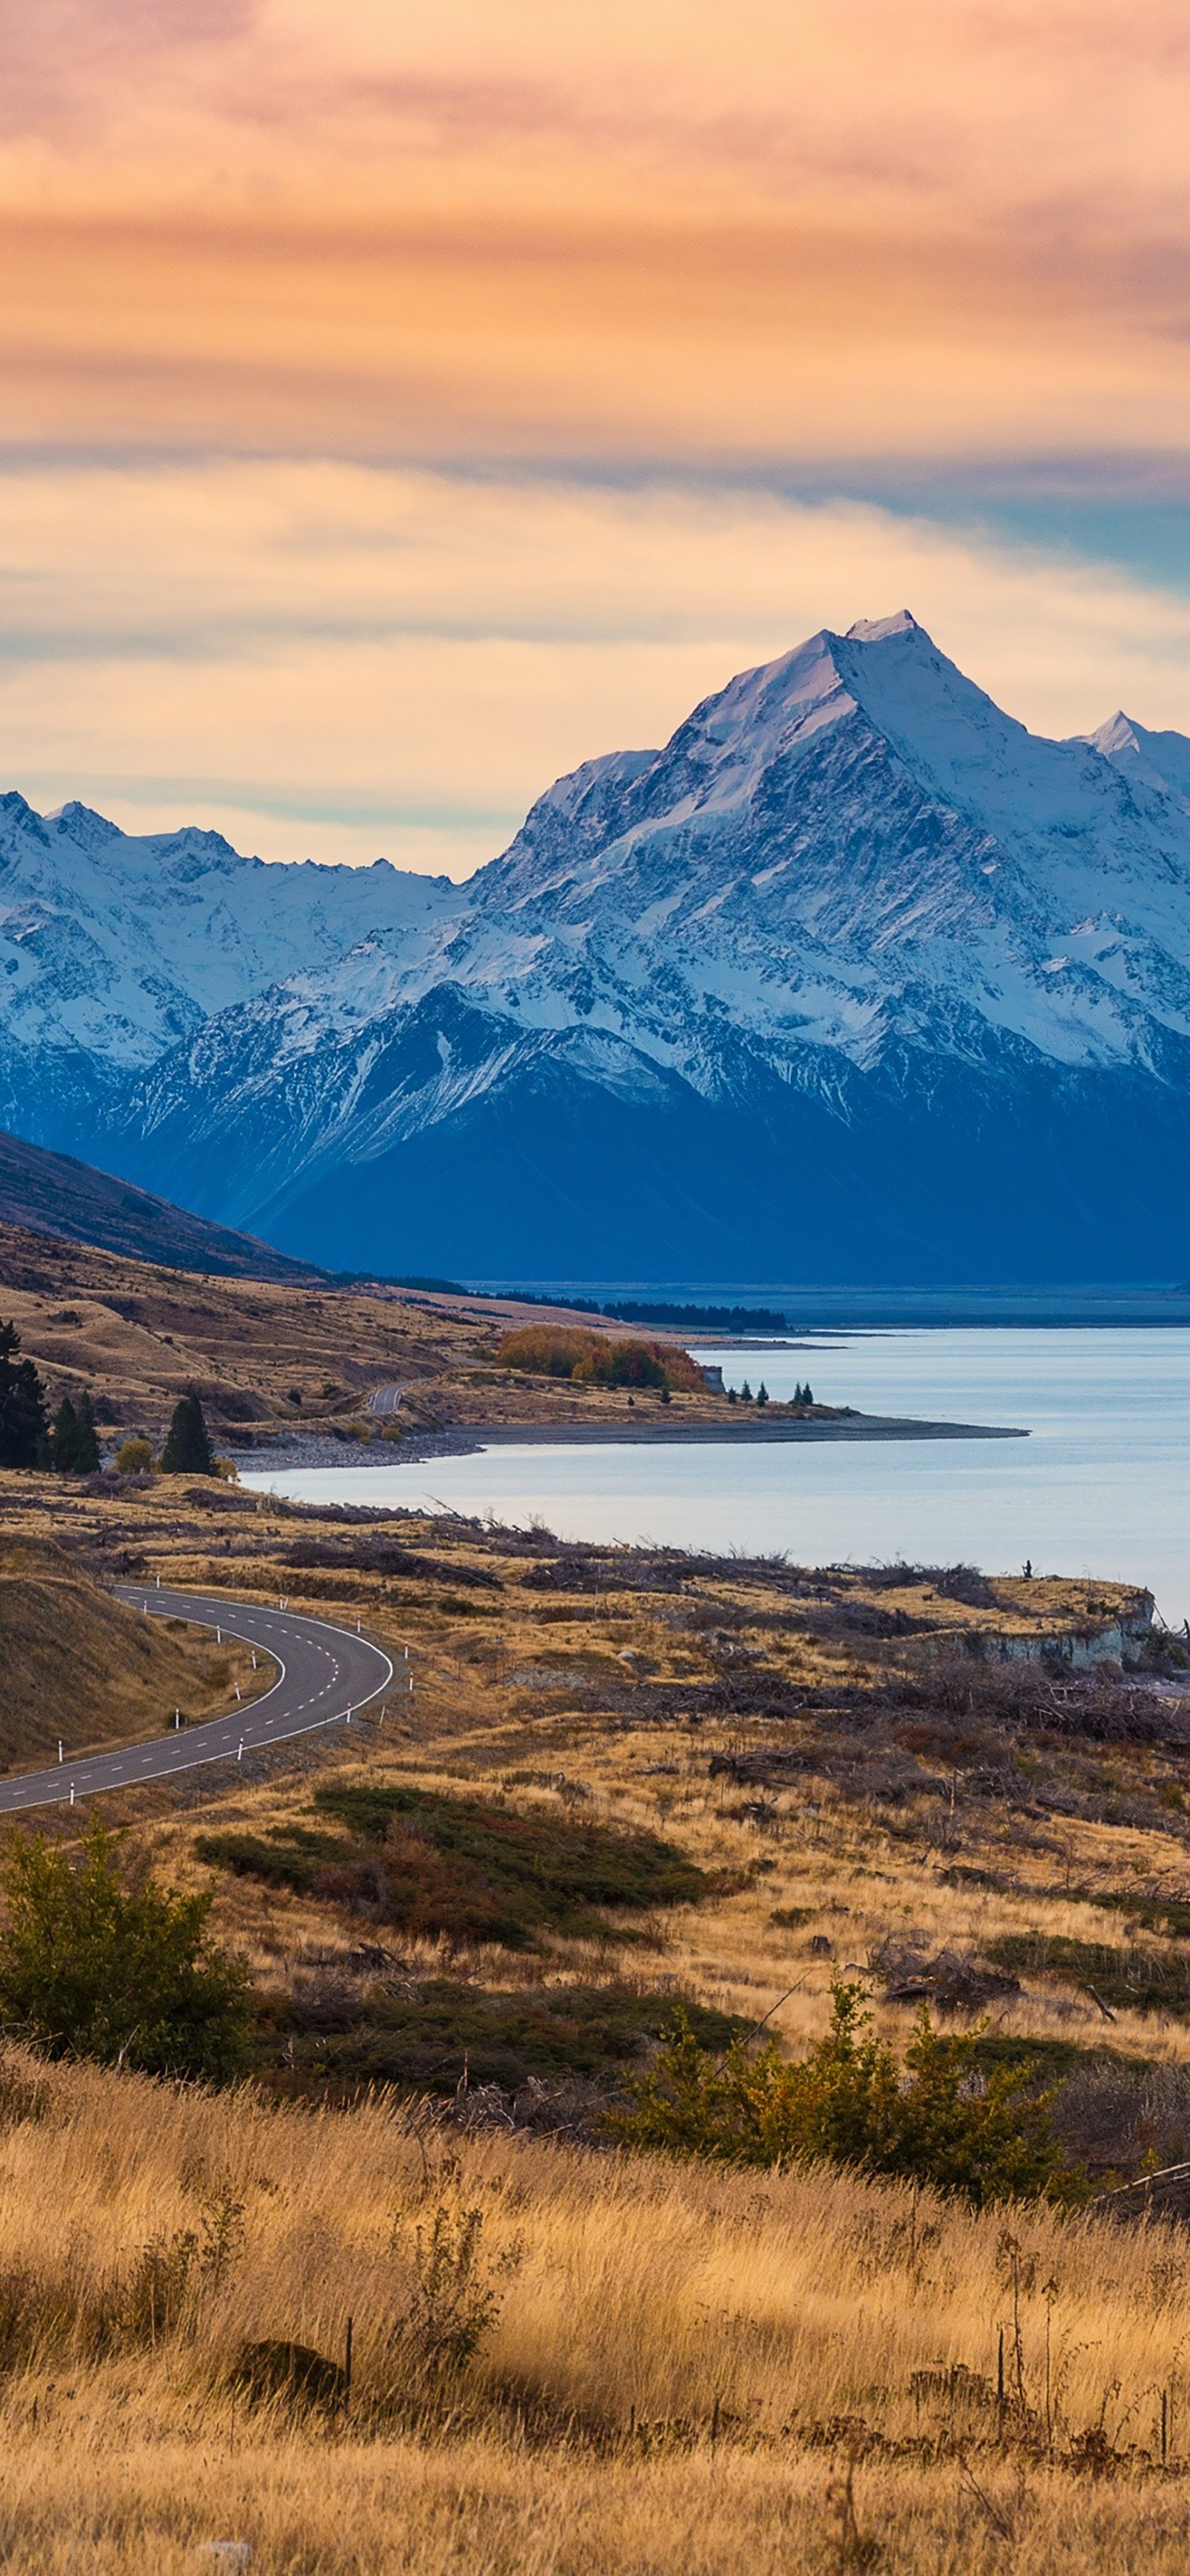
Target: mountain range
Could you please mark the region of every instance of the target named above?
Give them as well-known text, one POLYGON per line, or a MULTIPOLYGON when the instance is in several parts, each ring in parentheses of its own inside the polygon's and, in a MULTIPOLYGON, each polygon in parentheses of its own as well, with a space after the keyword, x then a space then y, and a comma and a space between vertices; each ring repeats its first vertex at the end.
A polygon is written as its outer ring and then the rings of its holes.
POLYGON ((42 818, 15 794, 0 800, 0 1121, 327 1267, 556 1278, 818 1282, 1157 1281, 1190 1271, 1190 1223, 1183 1186, 1190 1132, 1190 740, 1115 717, 1092 736, 1058 743, 1032 735, 967 679, 905 612, 811 640, 704 701, 662 749, 612 753, 560 780, 535 804, 510 848, 462 885, 397 871, 260 863, 198 829, 133 839, 77 803, 42 818))

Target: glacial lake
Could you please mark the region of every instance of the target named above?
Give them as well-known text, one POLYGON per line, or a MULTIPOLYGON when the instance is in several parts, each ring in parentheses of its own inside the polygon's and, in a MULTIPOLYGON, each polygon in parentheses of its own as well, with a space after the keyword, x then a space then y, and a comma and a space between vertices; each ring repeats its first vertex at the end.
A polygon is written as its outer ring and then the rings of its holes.
POLYGON ((818 1399, 876 1413, 1016 1426, 1028 1439, 731 1445, 553 1447, 535 1443, 403 1466, 394 1464, 243 1475, 245 1485, 296 1499, 441 1508, 523 1525, 538 1520, 561 1535, 597 1541, 649 1541, 715 1552, 786 1553, 798 1563, 969 1561, 989 1572, 1016 1571, 1030 1558, 1037 1573, 1090 1574, 1147 1583, 1171 1624, 1190 1617, 1190 1327, 931 1329, 816 1336, 790 1348, 699 1348, 699 1357, 721 1362, 726 1384, 764 1383, 775 1398, 808 1379, 818 1399))

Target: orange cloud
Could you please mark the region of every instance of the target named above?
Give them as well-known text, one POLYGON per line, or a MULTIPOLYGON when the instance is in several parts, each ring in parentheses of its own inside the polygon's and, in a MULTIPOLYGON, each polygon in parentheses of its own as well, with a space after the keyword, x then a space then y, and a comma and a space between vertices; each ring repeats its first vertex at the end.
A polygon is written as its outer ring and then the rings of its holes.
POLYGON ((497 847, 550 776, 593 751, 663 735, 701 694, 811 629, 906 602, 1003 702, 1044 730, 1092 725, 1119 699, 1156 724, 1190 721, 1190 610, 1164 590, 874 511, 680 491, 706 468, 778 482, 789 467, 885 459, 946 471, 981 458, 1058 483, 1126 454, 1134 480, 1170 481, 1183 457, 1190 388, 1190 21, 1170 0, 878 0, 650 0, 436 0, 432 12, 360 0, 42 0, 0 24, 0 735, 6 772, 46 804, 82 792, 131 823, 207 819, 269 855, 390 856, 463 870, 497 847))
POLYGON ((1186 153, 1190 52, 1183 11, 1142 0, 1124 23, 1115 0, 1054 0, 1044 14, 1011 0, 855 0, 830 11, 809 0, 738 0, 729 25, 703 0, 611 0, 596 13, 537 0, 443 0, 417 22, 384 0, 170 1, 56 0, 0 42, 9 138, 0 156, 0 428, 10 442, 209 445, 334 452, 793 458, 829 454, 1178 446, 1189 388, 1183 285, 1190 235, 1186 153))

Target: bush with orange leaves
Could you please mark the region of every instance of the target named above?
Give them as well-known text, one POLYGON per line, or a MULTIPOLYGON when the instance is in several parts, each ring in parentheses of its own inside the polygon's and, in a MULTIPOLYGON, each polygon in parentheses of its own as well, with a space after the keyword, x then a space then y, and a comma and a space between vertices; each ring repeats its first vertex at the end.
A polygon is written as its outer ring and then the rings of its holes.
POLYGON ((532 1373, 587 1384, 649 1388, 669 1391, 702 1392, 705 1382, 696 1364, 680 1346, 636 1338, 617 1340, 578 1328, 533 1323, 504 1336, 497 1354, 498 1364, 532 1373))

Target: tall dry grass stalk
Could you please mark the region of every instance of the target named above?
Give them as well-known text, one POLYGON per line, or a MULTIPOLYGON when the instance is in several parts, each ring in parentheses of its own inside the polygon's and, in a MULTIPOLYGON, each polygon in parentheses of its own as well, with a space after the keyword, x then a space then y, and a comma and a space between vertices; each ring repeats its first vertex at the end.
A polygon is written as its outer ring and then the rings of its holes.
MULTIPOLYGON (((43 2069, 12 2058, 0 2159, 0 2560, 8 2570, 193 2568, 200 2541, 248 2539, 254 2571, 467 2570, 724 2576, 872 2564, 914 2576, 946 2568, 1181 2572, 1190 2486, 1190 2391, 1185 2380, 1190 2249, 1183 2237, 1031 2212, 982 2218, 901 2187, 874 2187, 827 2170, 765 2177, 612 2158, 524 2140, 454 2136, 373 2100, 344 2115, 265 2107, 251 2095, 202 2097, 80 2066, 43 2069), (248 2407, 229 2376, 243 2343, 285 2337, 341 2359, 349 2316, 355 2327, 351 2414, 248 2407), (469 2362, 434 2367, 423 2335, 427 2249, 437 2224, 450 2250, 469 2212, 478 2212, 471 2287, 499 2307, 469 2362), (841 2497, 847 2459, 855 2459, 853 2530, 841 2497)), ((459 2290, 449 2262, 430 2299, 459 2290)))

